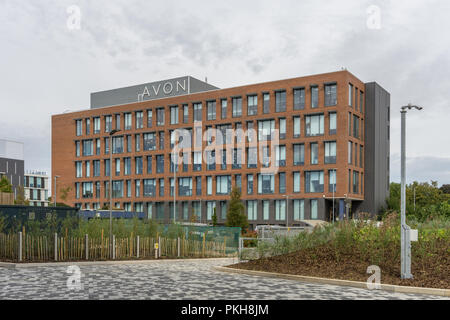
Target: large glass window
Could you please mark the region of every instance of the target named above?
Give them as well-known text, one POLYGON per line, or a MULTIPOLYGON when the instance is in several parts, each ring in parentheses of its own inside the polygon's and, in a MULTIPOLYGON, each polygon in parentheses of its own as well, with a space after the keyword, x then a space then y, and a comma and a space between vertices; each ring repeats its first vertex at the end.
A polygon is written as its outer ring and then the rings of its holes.
POLYGON ((279 121, 279 138, 281 139, 285 139, 286 135, 286 119, 284 118, 280 118, 279 121))
MULTIPOLYGON (((81 161, 77 161, 76 163, 75 161, 76 169, 76 178, 81 178, 83 177, 82 170, 82 163, 81 161)), ((30 186, 31 187, 32 187, 31 183, 30 186)))
POLYGON ((232 98, 232 116, 235 117, 241 117, 242 115, 242 98, 240 97, 234 97, 236 98, 232 98))
POLYGON ((137 111, 135 115, 136 115, 136 129, 142 129, 143 127, 143 112, 141 111, 137 111))
POLYGON ((113 193, 112 197, 115 198, 122 198, 123 196, 123 181, 113 181, 113 185, 112 192, 113 193))
POLYGON ((150 128, 152 127, 153 117, 153 111, 151 110, 147 110, 147 127, 150 128))
POLYGON ((318 143, 312 143, 310 144, 311 160, 311 164, 318 164, 318 143))
POLYGON ((348 163, 351 164, 352 164, 353 147, 353 143, 350 141, 348 141, 348 163))
POLYGON ((147 174, 151 174, 152 172, 152 156, 150 155, 148 156, 147 157, 147 174))
POLYGON ((353 192, 354 194, 358 194, 359 192, 359 172, 355 171, 353 171, 353 192))
POLYGON ((124 157, 124 175, 131 175, 131 159, 130 157, 126 157, 125 159, 124 157))
POLYGON ((184 104, 183 107, 183 123, 188 123, 189 121, 189 106, 186 104, 184 104))
POLYGON ((310 91, 311 89, 311 108, 317 108, 318 106, 318 86, 311 86, 310 91))
POLYGON ((174 106, 170 107, 170 123, 173 124, 178 124, 179 119, 179 115, 178 106, 174 106))
POLYGON ((336 192, 336 170, 332 169, 334 170, 328 170, 329 182, 329 192, 336 192))
POLYGON ((253 174, 247 174, 247 193, 248 195, 252 195, 253 194, 254 186, 253 174))
POLYGON ((91 182, 83 182, 82 185, 82 197, 85 198, 93 198, 93 183, 91 182))
POLYGON ((233 159, 232 165, 232 169, 241 169, 242 167, 242 149, 233 149, 232 159, 233 159))
POLYGON ((208 101, 207 104, 207 120, 216 120, 216 101, 208 101))
POLYGON ((95 139, 96 149, 96 155, 100 155, 101 151, 101 143, 100 139, 95 139))
POLYGON ((119 137, 113 137, 112 140, 113 147, 112 145, 113 150, 113 154, 116 154, 123 153, 124 149, 124 144, 123 137, 121 136, 119 137))
POLYGON ((305 174, 305 192, 308 193, 314 193, 323 192, 324 188, 324 186, 323 171, 306 171, 305 174))
POLYGON ((286 201, 284 200, 275 200, 275 219, 280 221, 286 220, 286 201))
POLYGON ((293 90, 294 102, 294 110, 300 110, 304 109, 305 103, 305 89, 303 88, 297 88, 293 90))
POLYGON ((193 171, 201 171, 202 163, 202 152, 194 152, 193 155, 193 171))
POLYGON ((348 89, 348 102, 349 106, 353 107, 353 85, 351 84, 349 84, 348 89))
POLYGON ((294 221, 304 220, 305 219, 304 214, 304 200, 300 200, 296 199, 294 200, 293 201, 293 217, 294 221))
POLYGON ((212 177, 210 176, 205 177, 208 179, 206 179, 207 181, 207 195, 212 195, 212 177))
POLYGON ((337 114, 335 113, 330 113, 329 116, 329 134, 332 135, 336 134, 337 130, 337 114))
POLYGON ((100 175, 100 160, 94 160, 93 163, 93 176, 95 177, 99 177, 100 175))
POLYGON ((227 100, 225 99, 221 99, 221 117, 222 119, 226 119, 227 117, 227 100))
POLYGON ((156 157, 157 173, 164 173, 164 155, 157 155, 156 157))
POLYGON ((132 114, 130 113, 125 113, 124 116, 124 129, 127 130, 131 130, 132 126, 132 114))
POLYGON ((258 151, 257 147, 249 147, 251 148, 247 148, 247 167, 250 168, 257 168, 257 155, 258 151))
POLYGON ((112 116, 110 115, 106 116, 105 117, 105 132, 110 132, 112 129, 112 116))
POLYGON ((140 152, 141 150, 140 151, 141 147, 140 134, 136 134, 135 137, 135 150, 136 152, 140 152))
POLYGON ((279 193, 283 194, 286 193, 286 174, 283 172, 282 172, 278 174, 279 176, 279 193))
POLYGON ((301 125, 300 116, 294 116, 293 119, 293 134, 294 138, 296 138, 300 137, 301 133, 301 125))
POLYGON ((158 108, 157 110, 156 108, 157 118, 157 126, 163 126, 165 122, 165 112, 164 108, 158 108))
POLYGON ((215 150, 208 150, 207 152, 206 150, 207 164, 207 170, 215 170, 216 168, 216 161, 215 150))
POLYGON ((275 152, 276 160, 276 166, 280 167, 280 166, 282 167, 286 165, 286 147, 283 145, 279 146, 276 146, 275 152))
POLYGON ((110 161, 109 159, 105 159, 104 162, 104 166, 105 174, 103 175, 108 176, 110 175, 110 161))
POLYGON ((136 172, 134 172, 138 175, 143 173, 143 159, 140 155, 140 157, 135 157, 135 166, 136 172))
POLYGON ((83 121, 81 120, 76 120, 76 134, 77 136, 81 136, 82 134, 82 125, 83 121))
POLYGON ((337 85, 335 84, 327 84, 324 89, 325 95, 325 106, 333 106, 337 104, 337 85))
POLYGON ((223 195, 230 194, 231 190, 231 176, 229 175, 225 175, 227 176, 216 176, 216 194, 221 195, 223 195))
POLYGON ((299 193, 301 188, 300 187, 300 182, 301 184, 300 177, 300 172, 293 172, 293 192, 295 193, 299 193))
POLYGON ((135 180, 135 195, 138 199, 140 197, 141 191, 141 181, 139 180, 135 180))
POLYGON ((353 118, 353 135, 355 138, 359 138, 359 119, 360 121, 359 117, 358 117, 354 115, 353 118))
POLYGON ((275 120, 260 120, 262 121, 258 121, 258 136, 259 141, 270 141, 275 130, 275 120))
POLYGON ((93 140, 83 140, 83 156, 92 156, 93 154, 93 140))
POLYGON ((257 95, 247 96, 247 114, 250 115, 256 115, 257 113, 257 95))
POLYGON ((144 133, 143 135, 144 151, 155 150, 156 150, 156 134, 154 133, 144 133))
POLYGON ((196 179, 196 195, 201 196, 202 194, 202 184, 201 180, 202 182, 201 176, 197 176, 196 179))
POLYGON ((273 194, 275 190, 274 185, 274 175, 272 174, 258 174, 258 193, 261 194, 273 194))
POLYGON ((115 161, 115 175, 118 176, 120 175, 120 158, 116 158, 115 161))
POLYGON ((90 122, 90 118, 87 118, 86 121, 86 135, 89 135, 90 133, 90 127, 91 129, 90 122))
POLYGON ((257 220, 257 201, 255 200, 250 200, 248 201, 247 202, 247 210, 248 220, 257 220))
POLYGON ((313 199, 311 200, 310 201, 311 215, 311 219, 316 220, 314 219, 318 219, 318 200, 314 199, 313 199))
POLYGON ((304 144, 294 144, 293 147, 293 164, 296 165, 304 165, 304 144))
POLYGON ((162 197, 164 196, 164 180, 165 179, 161 178, 157 180, 159 180, 159 196, 162 197))
POLYGON ((100 133, 101 129, 101 121, 100 117, 96 117, 92 120, 94 120, 94 134, 96 134, 100 133))
POLYGON ((325 158, 324 160, 325 164, 332 164, 336 163, 336 143, 335 141, 333 142, 325 142, 324 146, 325 148, 325 158))
POLYGON ((214 209, 216 208, 216 202, 214 201, 207 201, 207 220, 212 220, 212 217, 214 213, 214 209))
POLYGON ((305 118, 306 136, 312 136, 323 135, 324 133, 324 117, 323 113, 318 115, 307 115, 305 118))
POLYGON ((276 91, 275 93, 276 111, 277 112, 285 112, 286 110, 286 91, 276 91))
POLYGON ((194 116, 194 122, 198 121, 202 121, 202 104, 200 103, 195 103, 193 104, 194 116))
POLYGON ((270 113, 270 94, 268 93, 264 93, 263 96, 263 113, 266 114, 270 113))
POLYGON ((270 207, 270 203, 269 200, 264 200, 262 201, 263 209, 263 219, 265 220, 269 220, 270 207))
POLYGON ((178 185, 179 183, 178 190, 178 195, 181 196, 192 196, 192 178, 190 177, 183 177, 178 179, 178 185))

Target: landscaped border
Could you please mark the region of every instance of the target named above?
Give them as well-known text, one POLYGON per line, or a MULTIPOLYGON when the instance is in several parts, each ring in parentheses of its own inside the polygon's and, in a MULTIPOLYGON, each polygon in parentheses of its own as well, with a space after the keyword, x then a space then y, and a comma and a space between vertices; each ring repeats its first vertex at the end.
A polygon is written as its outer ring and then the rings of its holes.
MULTIPOLYGON (((228 267, 215 266, 214 269, 223 272, 234 273, 258 276, 292 280, 304 282, 316 283, 343 286, 347 286, 366 289, 368 290, 366 282, 362 282, 346 280, 334 279, 286 274, 276 273, 243 269, 232 268, 228 267)), ((429 288, 413 287, 384 284, 380 284, 381 290, 383 290, 398 293, 423 294, 428 295, 437 295, 446 297, 450 297, 450 290, 448 289, 429 288)))

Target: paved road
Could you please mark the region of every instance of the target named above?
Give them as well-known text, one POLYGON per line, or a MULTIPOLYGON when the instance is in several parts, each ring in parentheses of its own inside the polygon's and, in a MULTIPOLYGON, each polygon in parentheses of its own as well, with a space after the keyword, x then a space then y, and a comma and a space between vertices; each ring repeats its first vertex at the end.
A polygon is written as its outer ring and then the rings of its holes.
POLYGON ((226 273, 213 270, 212 266, 233 264, 233 259, 221 259, 219 260, 205 260, 155 261, 142 264, 80 265, 82 289, 78 290, 68 288, 67 281, 72 274, 67 273, 67 266, 50 266, 12 269, 0 268, 0 299, 181 299, 339 299, 444 299, 444 297, 392 293, 384 291, 342 287, 330 285, 310 284, 289 280, 265 278, 261 277, 226 273))

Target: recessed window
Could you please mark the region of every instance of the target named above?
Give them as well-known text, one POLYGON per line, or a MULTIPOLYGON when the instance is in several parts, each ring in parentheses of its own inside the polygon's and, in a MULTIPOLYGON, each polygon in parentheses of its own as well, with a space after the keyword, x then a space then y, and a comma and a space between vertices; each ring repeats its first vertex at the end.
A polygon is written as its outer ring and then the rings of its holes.
POLYGON ((294 104, 294 110, 303 110, 305 105, 305 89, 303 88, 298 88, 293 90, 294 104))
POLYGON ((234 117, 238 117, 242 116, 242 98, 240 97, 235 97, 237 98, 232 98, 232 116, 234 117))
POLYGON ((277 112, 285 112, 286 110, 286 91, 276 91, 275 93, 276 111, 277 112))
POLYGON ((305 118, 305 122, 306 136, 314 136, 323 135, 324 133, 324 116, 323 114, 320 114, 316 115, 307 115, 305 118))
POLYGON ((337 104, 337 85, 335 84, 328 84, 324 86, 325 98, 325 106, 333 106, 337 104))
POLYGON ((247 96, 247 114, 250 115, 256 115, 257 113, 257 95, 247 96))
POLYGON ((317 108, 318 106, 318 86, 311 86, 311 108, 317 108))

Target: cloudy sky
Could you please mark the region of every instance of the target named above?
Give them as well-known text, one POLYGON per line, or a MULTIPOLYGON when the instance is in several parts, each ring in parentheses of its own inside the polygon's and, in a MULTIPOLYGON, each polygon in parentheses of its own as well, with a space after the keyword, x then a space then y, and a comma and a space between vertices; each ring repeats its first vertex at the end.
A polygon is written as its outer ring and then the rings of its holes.
POLYGON ((0 137, 23 141, 25 145, 26 169, 51 170, 51 115, 89 108, 90 92, 187 75, 191 75, 222 88, 339 70, 344 67, 365 82, 376 81, 391 93, 391 181, 399 181, 400 171, 400 106, 410 102, 424 106, 424 111, 407 113, 407 171, 408 181, 438 180, 439 184, 450 183, 450 136, 449 132, 450 82, 450 18, 450 0, 342 1, 325 0, 281 1, 129 1, 55 1, 0 0, 0 137), (73 4, 80 10, 80 20, 72 9, 73 4))

